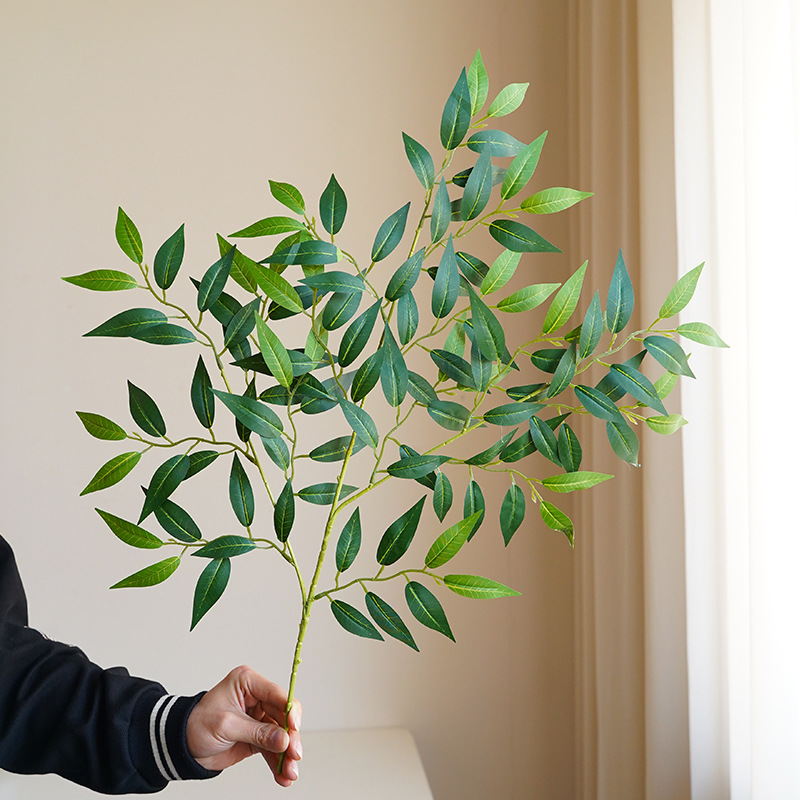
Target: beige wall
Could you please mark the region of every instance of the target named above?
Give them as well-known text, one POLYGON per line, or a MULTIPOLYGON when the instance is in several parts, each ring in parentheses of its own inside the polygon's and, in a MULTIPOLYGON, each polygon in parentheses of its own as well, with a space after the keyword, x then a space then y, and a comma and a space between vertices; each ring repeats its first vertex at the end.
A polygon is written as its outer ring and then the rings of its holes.
MULTIPOLYGON (((101 495, 80 499, 77 494, 98 465, 116 449, 87 437, 73 413, 79 408, 126 420, 126 377, 158 397, 169 423, 187 413, 192 357, 167 347, 161 352, 138 343, 80 339, 80 334, 126 305, 124 297, 88 295, 57 278, 99 267, 126 268, 112 236, 116 206, 121 204, 137 222, 150 254, 183 221, 188 232, 187 263, 196 276, 214 259, 214 232, 224 233, 279 210, 268 195, 266 179, 290 180, 314 205, 332 170, 347 191, 350 210, 341 243, 363 254, 380 222, 419 188, 401 150, 401 129, 435 147, 442 105, 461 67, 481 46, 494 93, 508 82, 531 81, 526 107, 508 119, 510 132, 527 141, 550 129, 536 187, 568 183, 568 5, 557 0, 430 2, 146 2, 0 1, 0 214, 2 365, 0 528, 16 549, 27 585, 33 623, 54 637, 79 643, 95 660, 161 680, 172 691, 191 693, 208 686, 238 662, 248 662, 280 682, 287 676, 296 623, 291 577, 259 557, 234 564, 232 583, 218 608, 189 636, 188 625, 195 572, 180 571, 162 588, 110 593, 105 587, 148 562, 113 539, 92 510, 95 505, 132 516, 139 500, 132 480, 101 495), (181 374, 185 391, 172 395, 174 372, 181 374)), ((458 568, 488 574, 524 591, 521 599, 480 603, 447 597, 447 609, 459 644, 420 632, 421 655, 395 644, 377 645, 345 636, 324 609, 313 619, 298 689, 309 729, 403 724, 415 735, 437 800, 480 798, 572 798, 575 790, 573 555, 562 538, 540 526, 532 509, 510 550, 504 550, 498 529, 488 523, 458 568)), ((540 230, 566 248, 564 257, 531 260, 525 269, 545 280, 564 278, 588 254, 571 250, 564 221, 543 219, 540 230)), ((190 505, 201 525, 230 524, 220 476, 205 486, 219 504, 198 493, 190 505)), ((376 530, 417 498, 411 489, 367 510, 376 530)), ((262 796, 263 787, 241 786, 234 770, 217 784, 243 797, 262 796)), ((495 513, 505 487, 497 484, 488 500, 495 513)))

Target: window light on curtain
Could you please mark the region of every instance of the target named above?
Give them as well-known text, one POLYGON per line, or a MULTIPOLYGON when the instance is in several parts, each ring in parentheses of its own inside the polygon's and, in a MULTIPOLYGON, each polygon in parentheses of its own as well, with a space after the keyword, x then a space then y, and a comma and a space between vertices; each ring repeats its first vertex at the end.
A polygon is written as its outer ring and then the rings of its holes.
POLYGON ((686 320, 710 320, 732 349, 708 351, 694 345, 692 360, 703 381, 684 383, 684 413, 693 423, 684 430, 686 516, 687 610, 692 800, 780 800, 800 797, 800 429, 795 411, 800 325, 800 0, 673 0, 677 211, 680 266, 682 273, 706 260, 701 286, 686 320))

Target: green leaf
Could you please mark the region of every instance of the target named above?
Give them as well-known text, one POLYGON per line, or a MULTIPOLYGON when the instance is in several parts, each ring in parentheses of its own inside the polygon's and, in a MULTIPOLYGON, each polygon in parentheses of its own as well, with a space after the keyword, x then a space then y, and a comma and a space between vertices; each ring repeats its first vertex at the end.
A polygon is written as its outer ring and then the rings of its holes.
POLYGON ((499 440, 489 447, 466 459, 464 463, 471 465, 482 466, 488 464, 494 460, 505 447, 509 444, 515 433, 513 430, 508 432, 499 440))
POLYGON ((546 348, 535 352, 531 356, 531 362, 534 366, 543 371, 551 374, 555 372, 566 350, 563 348, 546 348))
POLYGON ((333 174, 320 198, 320 221, 327 232, 333 236, 341 230, 345 219, 347 208, 347 200, 344 192, 333 174))
MULTIPOLYGON (((453 185, 463 188, 465 187, 469 178, 473 168, 470 167, 454 175, 451 180, 453 185)), ((502 183, 507 171, 506 169, 495 164, 492 164, 491 173, 492 187, 502 183)), ((452 217, 454 221, 461 220, 460 216, 461 198, 457 198, 452 201, 452 217)))
POLYGON ((360 402, 374 388, 378 381, 380 376, 384 355, 384 350, 380 348, 366 358, 355 374, 351 390, 351 396, 354 402, 360 402))
POLYGON ((714 347, 727 348, 729 347, 718 335, 714 329, 708 324, 700 322, 694 322, 692 323, 685 323, 678 326, 677 332, 687 338, 701 344, 714 347))
POLYGON ((453 498, 453 491, 451 482, 443 472, 437 471, 434 486, 433 505, 436 515, 441 522, 448 512, 452 504, 453 498))
POLYGON ((212 559, 219 558, 229 558, 241 555, 255 549, 256 545, 253 541, 248 538, 236 535, 223 535, 211 541, 207 544, 192 553, 193 556, 212 559))
POLYGON ((434 315, 438 318, 446 317, 452 310, 458 298, 460 282, 459 278, 458 265, 453 245, 453 238, 450 236, 444 250, 434 281, 431 304, 434 315))
POLYGON ((167 322, 167 318, 162 312, 145 308, 136 308, 124 311, 112 317, 90 331, 84 334, 85 337, 95 336, 116 337, 136 337, 143 329, 167 322))
POLYGON ((437 401, 437 395, 430 383, 422 376, 415 372, 409 370, 409 381, 408 392, 416 402, 426 406, 432 402, 437 401))
POLYGON ((62 280, 77 286, 94 291, 119 291, 133 289, 138 287, 137 280, 125 272, 105 269, 91 271, 78 275, 63 277, 62 280))
POLYGON ((116 241, 124 253, 136 264, 141 264, 143 259, 143 249, 141 237, 137 228, 121 207, 119 206, 115 229, 116 241))
POLYGON ((516 252, 563 252, 558 248, 549 242, 528 226, 510 219, 493 220, 489 228, 490 233, 496 241, 509 250, 516 252))
POLYGON ((340 534, 337 544, 335 559, 338 572, 344 572, 351 566, 357 555, 360 549, 362 536, 362 532, 360 518, 360 510, 357 506, 344 526, 340 534))
POLYGON ((183 260, 185 247, 183 223, 162 245, 157 252, 153 264, 153 277, 158 287, 165 290, 171 286, 177 275, 183 260))
POLYGON ((378 301, 368 308, 351 323, 343 335, 338 354, 339 362, 342 367, 349 366, 363 350, 371 334, 380 309, 380 302, 378 301))
POLYGON ((166 425, 155 401, 143 390, 128 381, 129 406, 131 415, 134 421, 144 432, 152 436, 161 437, 166 436, 166 425))
POLYGON ((673 373, 666 372, 660 376, 654 384, 654 387, 659 397, 663 400, 670 394, 677 384, 679 376, 673 373))
POLYGON ((577 471, 569 473, 560 474, 543 479, 542 484, 552 491, 559 493, 566 493, 574 491, 587 489, 612 478, 612 475, 597 472, 587 471, 577 471))
POLYGON ((453 380, 460 385, 475 389, 476 387, 470 363, 458 356, 443 350, 434 349, 429 354, 431 358, 445 376, 453 380))
POLYGON ((418 279, 424 258, 424 248, 421 248, 402 264, 395 272, 389 282, 386 289, 385 294, 386 299, 393 301, 398 299, 402 296, 411 291, 418 279))
MULTIPOLYGON (((352 436, 348 435, 335 438, 318 446, 311 450, 309 456, 312 460, 326 463, 343 461, 349 448, 352 436)), ((354 454, 363 448, 365 444, 357 438, 354 440, 352 453, 354 454)))
POLYGON ((234 233, 230 234, 230 238, 251 238, 288 233, 295 231, 301 231, 305 229, 303 222, 297 220, 286 216, 272 216, 258 221, 234 233))
POLYGON ((228 583, 230 575, 230 558, 218 558, 210 561, 199 577, 194 594, 192 618, 190 631, 194 629, 198 623, 220 598, 228 583))
POLYGON ((513 158, 522 152, 526 146, 514 137, 503 131, 497 130, 483 129, 472 135, 466 143, 469 149, 482 154, 486 152, 492 157, 505 158, 513 158))
POLYGON ((666 299, 659 312, 659 318, 666 319, 676 315, 686 307, 694 295, 704 264, 701 264, 681 277, 670 291, 666 299))
POLYGON ((539 284, 528 286, 513 293, 507 297, 499 301, 497 305, 498 310, 508 313, 517 313, 530 310, 542 304, 561 284, 551 283, 549 284, 539 284))
POLYGON ((428 404, 427 409, 429 414, 433 420, 446 429, 457 431, 461 431, 465 425, 470 416, 469 410, 465 407, 455 402, 437 400, 428 404))
POLYGON ((224 327, 224 343, 225 347, 229 347, 244 340, 252 331, 255 326, 255 321, 261 300, 257 297, 248 304, 237 311, 231 319, 224 327))
POLYGON ((589 386, 581 385, 577 385, 574 390, 577 398, 590 414, 604 421, 616 421, 622 419, 621 413, 612 399, 598 389, 589 386))
POLYGON ((441 633, 454 641, 455 640, 443 609, 436 597, 423 585, 415 581, 410 581, 406 584, 405 591, 406 601, 410 611, 420 623, 433 630, 441 633))
POLYGON ((76 412, 88 433, 97 439, 113 441, 126 439, 127 435, 121 426, 103 416, 89 412, 80 412, 76 412))
POLYGON ((645 420, 648 426, 657 433, 665 435, 672 434, 688 423, 684 417, 678 414, 665 416, 651 416, 645 420))
POLYGON ((471 117, 471 107, 472 107, 466 70, 462 69, 458 79, 445 104, 440 125, 440 139, 445 150, 453 150, 462 142, 469 128, 471 117))
POLYGON ((460 321, 456 321, 447 337, 442 349, 445 351, 461 357, 465 356, 466 345, 465 324, 460 321))
POLYGON ((612 277, 607 298, 606 323, 609 331, 613 334, 619 333, 629 323, 634 307, 634 293, 632 284, 620 249, 612 277))
POLYGON ((546 131, 517 155, 511 163, 504 178, 500 193, 502 198, 506 199, 519 193, 529 181, 536 169, 547 134, 546 131))
POLYGON ((485 358, 476 342, 472 340, 470 354, 470 366, 472 375, 476 388, 480 391, 484 391, 488 388, 493 376, 493 362, 485 358))
POLYGON ((428 191, 432 188, 435 173, 435 169, 432 157, 426 148, 407 134, 402 134, 406 154, 409 161, 422 186, 428 191))
POLYGON ((566 281, 553 300, 547 312, 543 325, 543 333, 548 334, 559 330, 567 321, 577 306, 579 299, 588 262, 585 261, 571 277, 566 281))
POLYGON ((189 466, 189 458, 185 455, 178 454, 168 459, 158 467, 152 477, 146 492, 146 496, 138 522, 140 523, 177 489, 180 484, 186 477, 189 466))
POLYGON ((536 416, 532 416, 529 421, 529 426, 532 440, 538 451, 547 458, 560 466, 562 466, 558 455, 558 446, 556 436, 552 429, 547 422, 536 416))
POLYGON ((197 306, 200 311, 208 310, 217 300, 220 296, 228 279, 235 254, 238 250, 234 247, 223 256, 208 269, 201 280, 197 300, 197 306))
POLYGON ((396 407, 400 405, 404 399, 407 391, 408 381, 408 371, 401 352, 388 325, 386 323, 382 348, 384 355, 380 376, 383 392, 387 401, 391 406, 396 407))
POLYGON ((492 173, 491 152, 488 148, 483 150, 470 174, 465 187, 460 210, 460 219, 469 221, 477 217, 485 208, 490 198, 492 187, 492 173))
POLYGON ((622 460, 635 466, 639 466, 638 460, 639 442, 635 433, 623 418, 606 423, 607 436, 614 452, 622 460))
POLYGON ((340 260, 339 249, 335 244, 314 239, 297 242, 288 247, 279 249, 263 261, 267 263, 281 265, 293 265, 317 266, 336 263, 340 260))
POLYGON ((367 592, 366 597, 366 606, 375 623, 388 634, 417 651, 419 650, 410 632, 397 613, 389 604, 372 592, 367 592))
POLYGON ((653 356, 655 360, 671 373, 694 378, 695 376, 689 365, 686 354, 680 346, 674 340, 661 336, 653 336, 645 337, 643 343, 648 352, 653 356))
MULTIPOLYGON (((620 382, 613 371, 609 370, 609 373, 596 384, 596 388, 608 396, 613 401, 618 401, 626 394, 627 390, 621 386, 620 382)), ((642 350, 624 362, 622 366, 631 367, 637 370, 647 353, 647 350, 642 350)))
POLYGON ((484 422, 500 426, 513 426, 523 422, 527 422, 535 412, 539 410, 543 407, 541 404, 533 402, 514 402, 494 407, 483 414, 483 418, 484 422))
POLYGON ((576 356, 578 361, 582 360, 590 355, 594 352, 600 341, 604 330, 604 321, 599 299, 599 292, 596 291, 588 308, 582 324, 579 342, 576 356))
POLYGON ((442 178, 435 194, 430 220, 430 234, 432 243, 438 242, 446 233, 452 219, 452 208, 445 180, 446 179, 442 178))
POLYGON ((558 446, 558 456, 561 464, 567 472, 577 472, 580 468, 582 457, 582 448, 576 435, 569 425, 565 423, 560 426, 557 440, 558 446))
POLYGON ((511 356, 507 349, 504 328, 494 314, 472 289, 468 287, 475 345, 476 343, 485 359, 492 361, 500 361, 508 364, 511 360, 511 356))
POLYGON ((483 295, 488 295, 502 288, 513 276, 516 270, 522 255, 506 249, 502 251, 492 264, 489 271, 483 279, 480 286, 480 290, 483 295))
POLYGON ((166 580, 178 567, 180 563, 180 556, 172 556, 157 563, 149 566, 129 576, 110 587, 112 589, 120 588, 147 587, 159 584, 166 580))
POLYGON ((363 409, 353 403, 346 400, 340 399, 339 404, 348 423, 358 438, 373 449, 377 447, 379 443, 379 436, 374 422, 368 413, 363 409))
POLYGON ((269 180, 270 190, 273 197, 279 202, 297 214, 305 214, 305 202, 299 190, 291 184, 269 180))
POLYGON ((400 242, 404 233, 410 206, 410 201, 388 217, 381 225, 377 233, 372 247, 371 258, 373 262, 378 262, 384 259, 393 252, 400 242))
POLYGON ((497 117, 504 116, 511 113, 519 107, 524 99, 530 83, 516 83, 509 85, 502 89, 493 102, 491 103, 487 112, 487 116, 492 117, 497 117))
MULTIPOLYGON (((296 495, 306 502, 317 505, 332 505, 336 495, 337 483, 331 482, 323 482, 306 487, 300 490, 296 495)), ((356 491, 358 487, 342 483, 339 499, 341 499, 356 491)))
POLYGON ((189 454, 189 469, 187 472, 186 479, 190 478, 204 469, 216 460, 219 455, 218 451, 208 450, 202 451, 195 451, 189 454))
POLYGON ((565 534, 571 546, 574 546, 574 527, 570 518, 553 504, 546 501, 542 500, 540 507, 540 515, 545 524, 551 529, 565 534))
MULTIPOLYGON (((237 435, 242 442, 247 443, 251 437, 252 431, 237 419, 235 425, 237 435)), ((256 400, 256 394, 255 377, 248 384, 246 389, 242 396, 251 400, 256 400)), ((282 389, 282 387, 274 387, 277 388, 282 389)))
POLYGON ((426 567, 430 569, 436 569, 451 560, 471 537, 482 519, 482 513, 478 511, 461 520, 440 534, 430 548, 425 558, 426 567))
POLYGON ((260 351, 268 368, 280 385, 289 388, 293 379, 292 362, 284 346, 278 337, 269 327, 260 316, 256 316, 256 329, 260 351))
POLYGON ((529 431, 524 431, 519 437, 504 448, 499 455, 501 461, 508 463, 512 463, 520 460, 536 451, 536 447, 533 442, 529 431))
POLYGON ((485 500, 481 489, 478 483, 474 480, 470 480, 466 488, 463 510, 464 517, 467 518, 477 513, 478 517, 469 534, 468 540, 473 537, 484 520, 485 512, 485 500))
POLYGON ((201 355, 199 355, 191 386, 191 400, 193 409, 201 425, 206 428, 212 428, 215 414, 215 405, 210 378, 201 355))
POLYGON ((521 208, 528 213, 541 214, 558 213, 593 195, 591 192, 583 192, 563 187, 554 187, 539 192, 524 200, 521 204, 521 208))
POLYGON ((548 384, 542 383, 538 383, 512 387, 508 387, 505 391, 509 398, 516 401, 527 401, 539 395, 547 388, 548 384))
POLYGON ((383 638, 367 617, 351 605, 339 600, 333 600, 331 604, 331 609, 335 618, 346 631, 361 637, 383 641, 383 638))
POLYGON ((283 428, 280 418, 262 402, 249 398, 212 389, 213 394, 222 401, 236 418, 240 422, 248 429, 260 436, 268 438, 275 438, 280 436, 283 428))
POLYGON ((149 343, 159 345, 170 345, 190 343, 196 341, 194 334, 190 331, 178 325, 166 323, 144 327, 133 334, 133 338, 149 343))
POLYGON ((139 548, 152 549, 161 547, 164 543, 163 541, 148 531, 133 523, 127 521, 100 509, 96 508, 97 512, 114 534, 122 541, 131 546, 139 548))
POLYGON ((167 498, 155 511, 156 519, 165 531, 180 541, 188 543, 194 542, 202 538, 202 534, 198 526, 187 512, 177 504, 167 498))
POLYGON ((382 537, 377 548, 376 558, 379 564, 385 566, 393 564, 404 555, 411 543, 418 527, 425 500, 423 496, 407 511, 389 525, 382 537))
POLYGON ((574 345, 571 345, 563 354, 556 369, 550 386, 547 392, 547 397, 555 397, 568 388, 576 372, 575 351, 574 345))
MULTIPOLYGON (((252 293, 256 293, 258 286, 251 273, 253 267, 260 270, 260 265, 242 253, 237 248, 233 257, 233 262, 231 268, 230 277, 244 289, 248 292, 252 293)), ((217 233, 217 240, 220 256, 225 256, 234 246, 223 237, 217 233)), ((215 310, 209 309, 213 315, 215 310)))
POLYGON ((480 50, 477 50, 472 62, 467 72, 467 79, 471 108, 471 115, 474 116, 485 104, 488 94, 488 76, 482 58, 480 50))
POLYGON ((411 342, 417 330, 419 323, 419 310, 413 294, 410 292, 401 296, 397 303, 397 324, 399 340, 402 345, 406 345, 411 342))
POLYGON ((506 547, 522 523, 524 519, 526 508, 524 493, 520 487, 513 483, 506 493, 501 506, 500 515, 500 526, 506 547))
POLYGON ((273 270, 253 262, 245 265, 243 271, 248 277, 252 279, 255 283, 267 297, 279 306, 293 312, 300 313, 304 308, 302 301, 297 291, 289 284, 287 280, 273 270))
POLYGON ((288 448, 285 441, 281 438, 272 438, 260 437, 265 450, 269 458, 277 467, 285 472, 291 467, 291 460, 288 448))
POLYGON ((248 527, 252 524, 254 517, 254 496, 250 481, 239 459, 238 454, 234 454, 232 462, 229 483, 229 496, 231 505, 238 520, 242 526, 248 527))
POLYGON ((419 455, 403 458, 389 465, 387 468, 388 473, 394 477, 406 479, 416 479, 432 472, 443 464, 449 461, 450 457, 442 455, 419 455))
POLYGON ((619 386, 641 403, 652 408, 665 416, 667 411, 649 379, 635 368, 621 364, 613 364, 610 369, 610 373, 619 386))
POLYGON ((324 291, 347 293, 361 293, 364 289, 364 283, 362 277, 342 271, 330 271, 304 277, 300 281, 313 289, 324 291))
POLYGON ((361 303, 361 294, 349 293, 335 292, 329 299, 324 308, 321 319, 322 326, 329 331, 337 329, 347 323, 357 312, 361 303))
POLYGON ((448 589, 462 596, 473 599, 488 599, 521 595, 520 593, 500 583, 481 576, 453 574, 444 577, 444 582, 448 589))
POLYGON ((295 518, 295 500, 291 481, 287 480, 281 492, 276 501, 274 512, 274 527, 277 539, 283 543, 288 540, 295 518))

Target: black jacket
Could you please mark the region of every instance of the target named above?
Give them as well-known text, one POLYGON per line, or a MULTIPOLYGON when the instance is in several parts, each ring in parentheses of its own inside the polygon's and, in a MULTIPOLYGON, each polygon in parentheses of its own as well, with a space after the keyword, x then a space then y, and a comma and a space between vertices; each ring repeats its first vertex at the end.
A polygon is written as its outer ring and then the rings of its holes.
POLYGON ((100 792, 112 794, 155 792, 165 787, 168 781, 210 777, 217 774, 200 767, 187 750, 185 732, 189 714, 202 695, 190 698, 170 696, 160 684, 130 676, 124 668, 103 669, 89 661, 80 649, 50 640, 27 625, 27 603, 11 547, 0 536, 0 769, 27 774, 55 773, 100 792))

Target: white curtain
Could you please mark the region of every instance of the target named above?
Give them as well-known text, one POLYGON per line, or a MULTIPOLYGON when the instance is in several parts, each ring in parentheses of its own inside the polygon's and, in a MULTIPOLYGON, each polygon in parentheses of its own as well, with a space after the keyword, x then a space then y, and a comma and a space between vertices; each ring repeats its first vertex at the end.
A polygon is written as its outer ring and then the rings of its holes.
POLYGON ((688 651, 692 800, 800 798, 800 516, 796 510, 800 493, 800 426, 796 417, 800 289, 800 0, 673 0, 677 212, 680 268, 683 273, 706 260, 698 294, 681 321, 710 321, 732 349, 709 351, 688 341, 699 380, 684 386, 684 413, 692 422, 684 431, 688 651))

